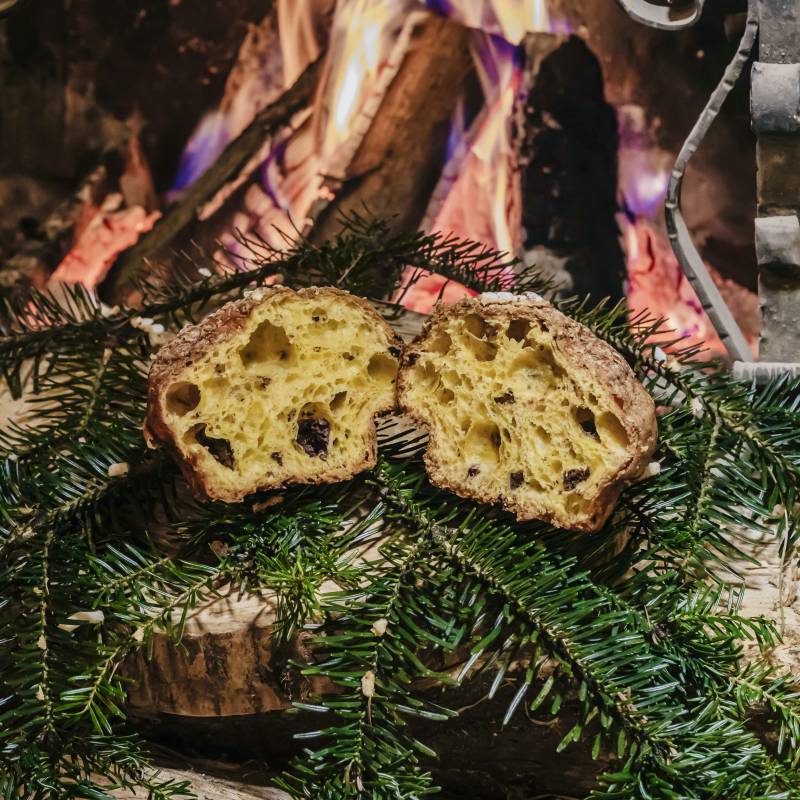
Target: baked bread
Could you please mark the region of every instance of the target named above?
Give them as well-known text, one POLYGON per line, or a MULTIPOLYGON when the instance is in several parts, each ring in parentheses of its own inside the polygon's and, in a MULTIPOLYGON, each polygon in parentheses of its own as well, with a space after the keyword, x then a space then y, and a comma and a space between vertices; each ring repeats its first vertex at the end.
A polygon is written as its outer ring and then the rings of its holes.
POLYGON ((234 502, 257 490, 278 488, 288 483, 324 483, 344 480, 376 463, 375 415, 394 408, 396 379, 402 343, 367 301, 335 288, 292 289, 279 287, 255 290, 243 299, 227 304, 196 326, 185 327, 175 339, 159 351, 150 371, 145 435, 152 445, 165 444, 174 451, 186 477, 197 490, 210 498, 234 502))
POLYGON ((620 355, 581 324, 565 316, 538 296, 489 293, 448 306, 438 305, 419 337, 405 351, 398 381, 398 398, 401 409, 431 430, 424 461, 432 482, 461 496, 489 503, 500 503, 520 520, 542 519, 562 528, 590 531, 598 529, 611 512, 625 482, 641 472, 654 450, 657 432, 654 402, 620 355))

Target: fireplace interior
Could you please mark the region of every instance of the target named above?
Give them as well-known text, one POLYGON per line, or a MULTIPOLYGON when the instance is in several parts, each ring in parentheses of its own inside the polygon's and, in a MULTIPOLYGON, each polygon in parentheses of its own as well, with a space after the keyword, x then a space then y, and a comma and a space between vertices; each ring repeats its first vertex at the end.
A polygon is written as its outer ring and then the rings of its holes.
MULTIPOLYGON (((161 1, 116 6, 84 0, 54 4, 27 0, 14 5, 1 24, 0 196, 6 210, 0 230, 3 290, 78 282, 96 289, 109 304, 129 296, 127 265, 141 254, 163 267, 196 247, 242 269, 241 237, 259 237, 278 249, 300 234, 320 242, 339 231, 343 214, 362 213, 387 218, 396 229, 439 231, 463 236, 538 265, 561 290, 619 300, 625 295, 633 312, 650 309, 686 339, 707 345, 709 356, 724 355, 719 340, 672 255, 663 231, 663 203, 671 162, 729 59, 744 23, 743 4, 715 1, 697 26, 675 33, 639 26, 610 0, 428 1, 313 0, 266 2, 161 1), (260 136, 242 136, 255 117, 292 92, 296 95, 260 136), (226 149, 235 156, 231 166, 219 162, 226 149), (192 194, 204 174, 208 185, 192 194)), ((692 235, 750 344, 756 348, 759 323, 754 262, 755 162, 745 87, 738 87, 691 165, 682 203, 692 235)), ((403 299, 412 309, 426 311, 439 293, 455 299, 464 289, 431 276, 403 299)))

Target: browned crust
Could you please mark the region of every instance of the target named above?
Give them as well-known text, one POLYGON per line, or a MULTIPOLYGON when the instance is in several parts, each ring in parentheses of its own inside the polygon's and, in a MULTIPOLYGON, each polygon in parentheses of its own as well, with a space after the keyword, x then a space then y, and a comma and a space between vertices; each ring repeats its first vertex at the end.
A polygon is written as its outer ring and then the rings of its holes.
MULTIPOLYGON (((541 298, 509 301, 483 299, 479 296, 462 300, 450 306, 439 303, 420 333, 406 348, 397 381, 398 404, 401 410, 422 425, 429 428, 429 421, 410 403, 407 392, 410 380, 410 366, 421 352, 424 344, 448 318, 477 312, 486 319, 522 319, 545 324, 552 334, 559 354, 573 371, 590 375, 593 380, 603 382, 620 408, 620 416, 629 438, 629 458, 606 483, 593 504, 594 510, 584 521, 577 521, 569 528, 588 532, 598 530, 612 512, 625 483, 639 475, 651 458, 657 439, 657 424, 654 401, 619 353, 608 344, 595 336, 588 328, 563 314, 541 298)), ((464 497, 490 504, 496 503, 495 498, 465 484, 448 481, 429 443, 424 456, 425 464, 432 483, 464 497)), ((538 519, 553 523, 553 513, 504 501, 503 506, 514 513, 519 521, 538 519)))
MULTIPOLYGON (((227 303, 195 325, 189 325, 182 329, 177 337, 159 350, 149 372, 146 416, 143 425, 143 433, 148 446, 155 447, 162 445, 168 448, 177 462, 186 480, 199 495, 227 502, 240 502, 251 492, 278 489, 290 483, 330 483, 346 480, 358 473, 375 465, 377 458, 377 431, 373 420, 368 433, 367 451, 361 463, 352 469, 337 469, 323 470, 312 480, 295 480, 279 482, 267 482, 248 492, 223 491, 210 485, 197 459, 181 450, 170 427, 164 417, 161 401, 162 390, 209 350, 215 344, 236 334, 244 328, 255 308, 275 301, 288 293, 311 299, 317 297, 335 295, 339 300, 365 312, 386 334, 390 347, 396 347, 402 354, 403 342, 388 324, 365 299, 333 287, 311 287, 295 290, 282 286, 257 288, 241 299, 227 303)), ((393 411, 394 403, 378 410, 377 414, 393 411)))

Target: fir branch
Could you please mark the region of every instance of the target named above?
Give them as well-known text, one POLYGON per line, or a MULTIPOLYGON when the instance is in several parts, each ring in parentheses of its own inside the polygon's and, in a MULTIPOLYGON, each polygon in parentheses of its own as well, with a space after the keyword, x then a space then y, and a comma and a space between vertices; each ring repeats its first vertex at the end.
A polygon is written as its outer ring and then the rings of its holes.
MULTIPOLYGON (((641 778, 644 773, 676 789, 681 785, 688 796, 716 796, 702 789, 720 762, 720 753, 727 753, 729 768, 750 769, 754 786, 769 765, 768 756, 738 720, 716 712, 714 703, 702 714, 715 714, 717 730, 726 730, 724 739, 679 721, 697 702, 681 697, 678 667, 686 658, 666 656, 671 648, 652 648, 633 609, 609 598, 609 591, 581 581, 586 575, 559 576, 553 602, 566 604, 559 609, 548 604, 548 585, 555 577, 541 553, 523 553, 511 534, 494 525, 477 525, 467 517, 461 527, 448 527, 438 522, 429 505, 415 498, 406 481, 383 466, 377 473, 387 501, 418 525, 417 534, 430 536, 449 557, 482 581, 536 631, 535 639, 581 688, 582 699, 592 696, 591 708, 600 709, 601 717, 614 722, 621 735, 619 755, 630 749, 629 767, 641 778), (685 772, 675 766, 675 752, 688 747, 701 755, 707 772, 703 773, 696 758, 685 772), (741 748, 732 754, 731 742, 739 740, 741 748), (614 635, 600 633, 606 625, 615 630, 614 635), (537 575, 523 584, 519 577, 523 575, 537 575), (665 702, 677 704, 667 711, 665 702)), ((584 720, 569 730, 560 747, 578 738, 590 716, 586 708, 584 720)), ((530 670, 512 703, 512 711, 519 703, 536 673, 530 670)), ((742 628, 732 616, 715 624, 742 632, 742 628)), ((554 684, 549 679, 532 705, 537 706, 554 684)), ((774 780, 781 788, 790 778, 776 768, 774 780)), ((710 624, 705 618, 699 627, 710 624)))
POLYGON ((776 749, 778 753, 786 756, 790 768, 796 769, 800 760, 800 685, 796 676, 781 672, 776 668, 762 662, 751 662, 732 678, 735 689, 734 696, 740 714, 744 715, 753 710, 765 710, 776 716, 778 721, 776 749))
POLYGON ((401 733, 396 716, 404 708, 409 711, 419 703, 409 699, 407 684, 418 666, 398 640, 404 620, 397 614, 401 598, 410 590, 409 582, 421 569, 427 546, 425 541, 410 543, 402 539, 393 539, 382 545, 383 563, 363 571, 370 582, 354 596, 346 592, 329 598, 328 612, 337 615, 336 626, 320 642, 329 652, 328 658, 320 664, 303 668, 303 674, 327 676, 344 688, 345 694, 314 709, 330 709, 342 718, 340 723, 312 734, 303 734, 302 738, 325 737, 330 743, 294 765, 294 771, 282 784, 296 796, 319 798, 361 797, 366 791, 371 797, 408 798, 425 796, 433 790, 429 776, 420 770, 414 751, 415 746, 425 751, 424 747, 401 733), (399 679, 391 673, 399 668, 407 674, 399 679))

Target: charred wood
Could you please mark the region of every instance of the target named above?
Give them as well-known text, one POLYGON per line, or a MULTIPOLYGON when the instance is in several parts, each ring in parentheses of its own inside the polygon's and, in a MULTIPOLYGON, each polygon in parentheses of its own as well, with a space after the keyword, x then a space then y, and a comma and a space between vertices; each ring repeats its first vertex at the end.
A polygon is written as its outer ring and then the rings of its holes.
POLYGON ((334 185, 335 199, 318 214, 310 237, 315 241, 323 241, 340 231, 340 215, 353 212, 369 214, 389 219, 395 230, 413 230, 419 225, 445 159, 450 120, 457 100, 473 71, 469 45, 469 31, 460 25, 432 15, 421 23, 400 69, 389 88, 371 125, 346 171, 340 186, 334 185))
MULTIPOLYGON (((617 122, 614 110, 605 100, 602 70, 596 58, 580 38, 572 36, 541 59, 530 87, 525 107, 522 152, 525 163, 523 171, 523 222, 526 249, 542 248, 563 259, 576 293, 591 295, 595 301, 608 296, 615 301, 623 297, 622 283, 625 266, 615 215, 617 208, 617 122)), ((536 46, 538 37, 532 36, 529 45, 529 57, 536 46)))
POLYGON ((228 182, 235 178, 261 147, 266 139, 290 121, 293 115, 309 103, 316 82, 319 65, 319 60, 309 66, 292 86, 277 100, 262 110, 242 133, 228 145, 217 160, 187 191, 171 210, 166 213, 153 230, 120 256, 109 272, 101 288, 101 295, 110 300, 118 299, 143 268, 148 259, 153 258, 193 221, 203 206, 228 182))

